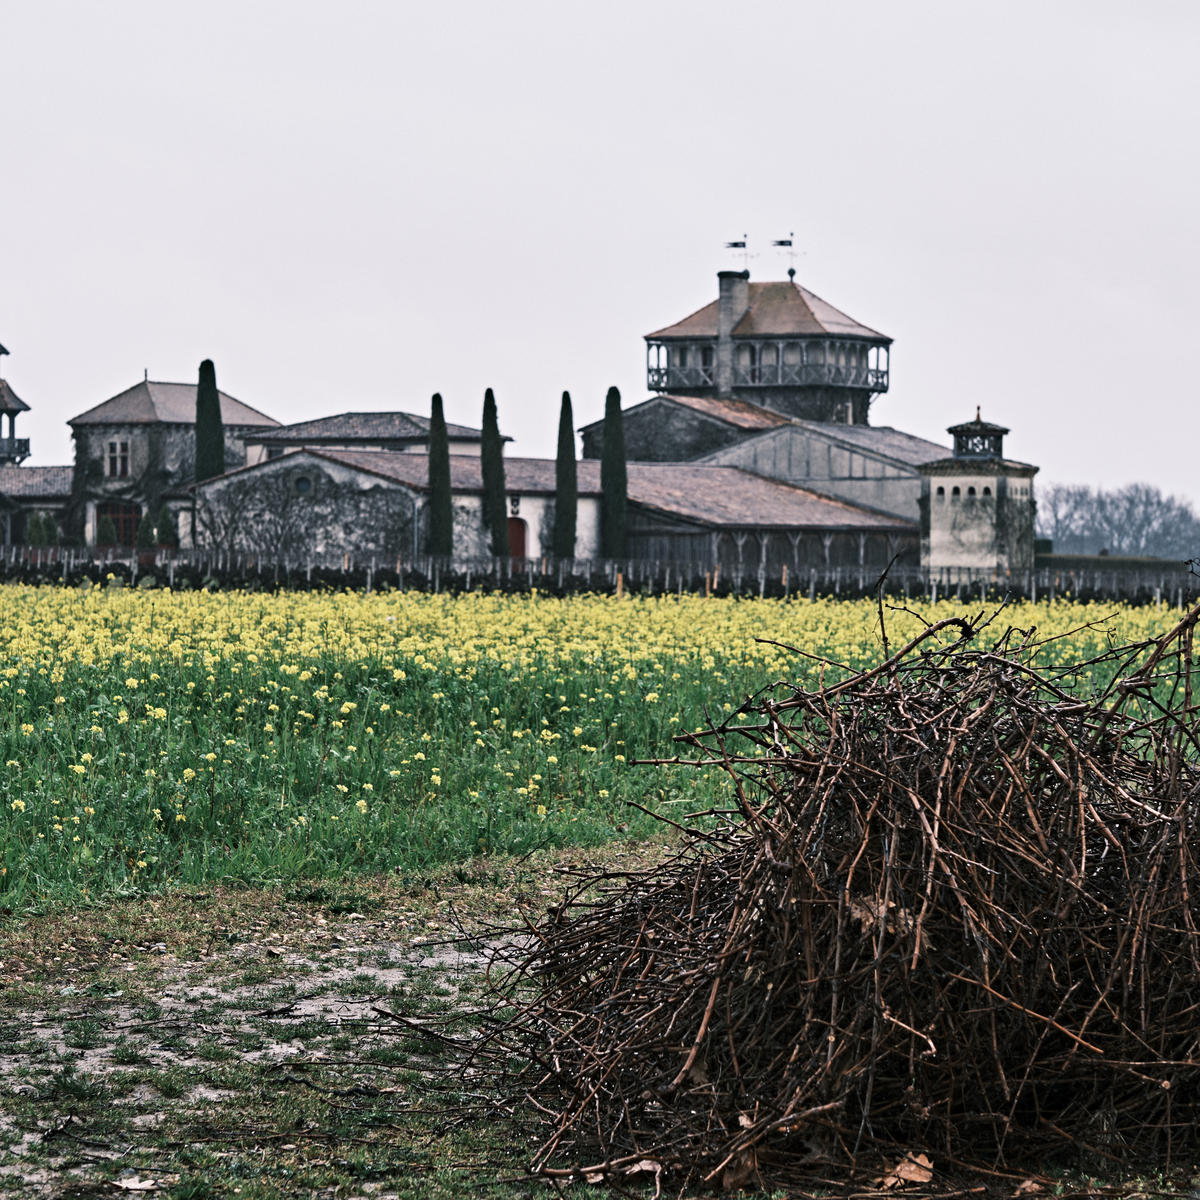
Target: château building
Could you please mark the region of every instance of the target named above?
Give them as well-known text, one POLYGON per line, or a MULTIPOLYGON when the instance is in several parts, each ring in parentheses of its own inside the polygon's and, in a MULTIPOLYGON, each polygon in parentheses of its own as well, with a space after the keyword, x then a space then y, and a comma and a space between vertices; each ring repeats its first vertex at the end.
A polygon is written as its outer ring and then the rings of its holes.
MULTIPOLYGON (((1033 564, 1033 466, 1003 458, 1004 427, 977 420, 951 428, 954 449, 870 420, 872 403, 889 388, 892 339, 796 284, 793 270, 786 281, 752 282, 747 271, 721 271, 715 301, 646 336, 648 397, 622 413, 628 469, 626 556, 766 575, 817 568, 882 568, 894 561, 931 568, 1022 569, 1033 564)), ((110 518, 122 543, 131 545, 139 519, 165 503, 175 514, 181 542, 261 554, 361 554, 402 557, 424 553, 428 528, 428 417, 402 412, 350 412, 286 425, 221 391, 226 472, 201 484, 194 484, 196 385, 144 380, 69 420, 76 447, 74 467, 26 468, 29 444, 15 436, 15 417, 28 408, 0 377, 0 419, 8 418, 7 437, 0 437, 0 537, 20 542, 29 511, 52 514, 68 535, 93 543, 101 520, 110 518)), ((506 474, 509 543, 516 556, 548 555, 556 501, 553 460, 509 457, 506 474)), ((451 479, 456 554, 485 556, 479 429, 450 425, 451 479)), ((605 433, 603 420, 582 427, 576 556, 598 553, 601 494, 598 465, 605 433)))

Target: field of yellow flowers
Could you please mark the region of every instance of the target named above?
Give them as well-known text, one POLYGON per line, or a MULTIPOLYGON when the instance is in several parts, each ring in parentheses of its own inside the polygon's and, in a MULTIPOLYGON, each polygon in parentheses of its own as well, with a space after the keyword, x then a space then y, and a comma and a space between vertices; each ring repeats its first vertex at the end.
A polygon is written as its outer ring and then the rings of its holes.
MULTIPOLYGON (((413 870, 486 852, 519 852, 556 843, 588 844, 649 828, 649 819, 626 801, 686 814, 722 799, 718 775, 629 765, 633 758, 671 754, 673 733, 698 726, 772 680, 810 678, 815 665, 777 642, 857 668, 880 660, 879 616, 873 601, 749 601, 706 599, 393 594, 224 594, 8 587, 1 588, 0 701, 5 749, 0 814, 0 910, 220 878, 266 882, 361 871, 413 870)), ((1086 660, 1110 644, 1155 636, 1176 622, 1175 610, 1058 603, 1012 607, 1000 621, 1049 635, 1091 625, 1050 652, 1086 660)), ((888 613, 892 648, 919 627, 912 614, 888 613)), ((931 620, 960 611, 941 603, 923 614, 931 620)))

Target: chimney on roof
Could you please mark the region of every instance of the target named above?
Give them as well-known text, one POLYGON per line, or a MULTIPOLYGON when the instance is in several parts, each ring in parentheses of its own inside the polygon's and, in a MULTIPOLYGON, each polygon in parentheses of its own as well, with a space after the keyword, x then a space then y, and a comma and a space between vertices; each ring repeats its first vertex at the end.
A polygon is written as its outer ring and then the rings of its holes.
POLYGON ((718 271, 719 290, 718 307, 718 334, 716 356, 716 389, 718 398, 729 398, 732 393, 734 360, 732 332, 747 310, 749 271, 718 271))

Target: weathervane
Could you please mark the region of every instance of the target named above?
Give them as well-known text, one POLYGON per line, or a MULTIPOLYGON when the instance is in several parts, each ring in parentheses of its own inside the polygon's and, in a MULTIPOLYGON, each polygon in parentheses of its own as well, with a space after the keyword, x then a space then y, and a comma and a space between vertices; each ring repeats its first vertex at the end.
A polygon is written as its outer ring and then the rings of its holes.
POLYGON ((750 256, 748 249, 748 235, 744 233, 742 240, 730 241, 725 243, 725 248, 733 250, 739 250, 742 252, 743 264, 743 269, 748 270, 748 264, 750 256))
POLYGON ((789 281, 793 282, 796 274, 794 263, 797 256, 793 242, 794 236, 794 232, 789 232, 788 238, 784 239, 772 240, 772 247, 786 249, 789 262, 788 273, 789 281))

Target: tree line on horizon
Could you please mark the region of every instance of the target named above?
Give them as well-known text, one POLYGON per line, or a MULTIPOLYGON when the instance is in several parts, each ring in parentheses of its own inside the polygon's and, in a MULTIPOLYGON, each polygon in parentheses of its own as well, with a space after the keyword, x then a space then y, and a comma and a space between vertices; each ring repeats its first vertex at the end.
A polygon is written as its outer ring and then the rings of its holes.
POLYGON ((1075 484, 1051 484, 1039 489, 1036 522, 1037 537, 1051 540, 1053 553, 1158 558, 1188 560, 1200 554, 1200 519, 1187 498, 1165 494, 1157 487, 1147 483, 1134 483, 1109 489, 1075 484))

